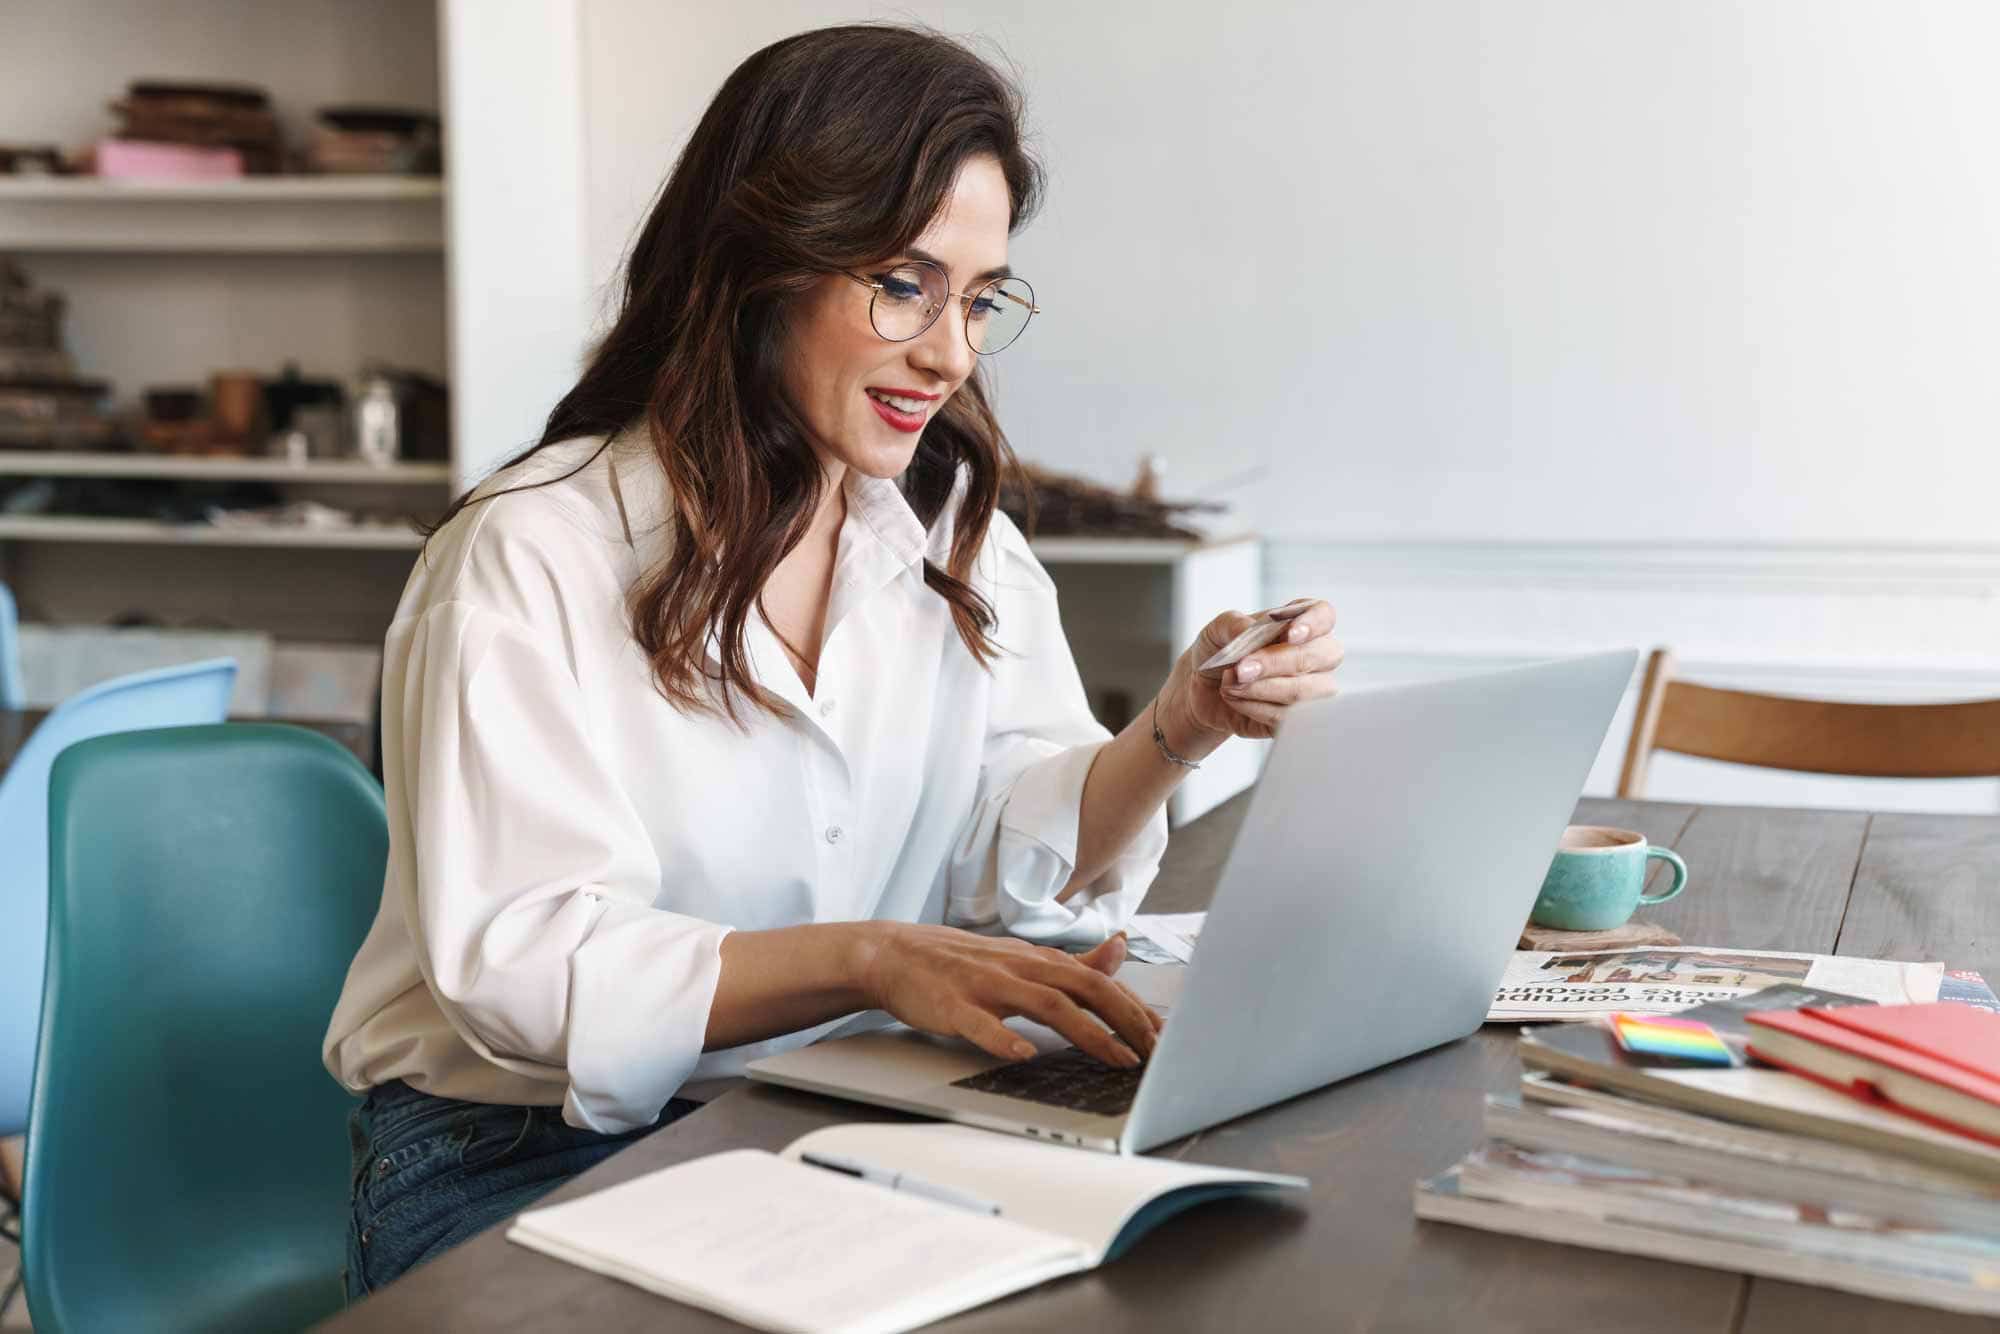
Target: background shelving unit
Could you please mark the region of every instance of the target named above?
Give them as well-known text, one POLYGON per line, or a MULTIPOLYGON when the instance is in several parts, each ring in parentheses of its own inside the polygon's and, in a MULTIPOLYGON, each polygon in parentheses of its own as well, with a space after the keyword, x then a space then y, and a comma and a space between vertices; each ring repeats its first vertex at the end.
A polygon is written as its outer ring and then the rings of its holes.
MULTIPOLYGON (((352 380, 369 360, 411 368, 450 382, 448 178, 284 175, 211 182, 138 182, 79 177, 0 177, 0 252, 67 299, 66 339, 81 374, 110 381, 114 406, 128 411, 148 386, 204 385, 216 370, 247 370, 273 378, 291 361, 308 377, 352 380)), ((132 78, 255 83, 270 91, 289 141, 299 141, 318 107, 346 103, 441 108, 440 7, 425 0, 276 0, 257 6, 202 0, 163 7, 146 0, 96 0, 63 10, 20 34, 0 100, 0 137, 19 142, 83 143, 111 129, 106 106, 132 78)), ((421 537, 406 526, 248 528, 81 514, 0 514, 0 575, 13 587, 27 621, 79 625, 140 617, 166 625, 263 632, 279 639, 377 650, 421 537)), ((366 512, 441 512, 462 473, 453 459, 380 468, 357 462, 0 449, 0 480, 246 483, 273 487, 282 500, 313 500, 366 512)))

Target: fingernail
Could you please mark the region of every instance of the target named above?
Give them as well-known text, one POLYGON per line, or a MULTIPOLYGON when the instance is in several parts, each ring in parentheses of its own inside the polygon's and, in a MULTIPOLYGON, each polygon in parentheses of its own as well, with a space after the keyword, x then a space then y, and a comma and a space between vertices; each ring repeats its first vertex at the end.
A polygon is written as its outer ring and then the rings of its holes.
POLYGON ((1011 1051, 1015 1059, 1025 1060, 1032 1057, 1035 1053, 1035 1049, 1029 1042, 1021 1041, 1012 1045, 1011 1051))
POLYGON ((1253 658, 1239 664, 1237 668, 1238 684, 1246 684, 1255 680, 1262 674, 1262 664, 1253 658))
POLYGON ((1143 1063, 1136 1053, 1132 1052, 1130 1048, 1121 1046, 1120 1057, 1120 1062, 1123 1067, 1129 1069, 1137 1067, 1143 1063))

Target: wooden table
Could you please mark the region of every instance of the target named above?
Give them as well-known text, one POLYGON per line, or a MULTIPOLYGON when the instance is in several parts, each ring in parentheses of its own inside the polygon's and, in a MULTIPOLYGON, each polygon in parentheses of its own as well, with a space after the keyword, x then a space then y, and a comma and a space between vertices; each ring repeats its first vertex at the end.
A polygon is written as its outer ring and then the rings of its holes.
MULTIPOLYGON (((246 720, 280 723, 303 727, 326 735, 348 749, 366 766, 370 764, 373 746, 372 728, 370 724, 342 721, 271 718, 246 720)), ((34 730, 47 715, 47 710, 0 710, 0 775, 4 773, 34 730)))
MULTIPOLYGON (((1175 1158, 1308 1175, 1314 1184, 1305 1208, 1239 1201, 1210 1205, 1169 1220, 1113 1265, 1006 1299, 943 1324, 950 1330, 1208 1330, 1531 1331, 1598 1328, 1632 1334, 1991 1330, 1982 1320, 1779 1282, 1415 1221, 1412 1183, 1449 1165, 1479 1140, 1482 1094, 1508 1090, 1519 1077, 1511 1029, 1490 1027, 1478 1035, 1193 1136, 1161 1151, 1175 1158)), ((1653 915, 1692 943, 1943 961, 2000 979, 2000 818, 1711 807, 1585 800, 1577 819, 1634 828, 1682 853, 1693 872, 1689 891, 1653 915)), ((508 1244, 496 1228, 328 1322, 332 1331, 701 1330, 737 1328, 728 1322, 508 1244)), ((747 1145, 775 1150, 804 1132, 836 1120, 891 1118, 854 1105, 764 1086, 745 1086, 607 1161, 551 1198, 568 1198, 698 1155, 747 1145)), ((1206 903, 1245 807, 1240 797, 1176 834, 1147 909, 1191 911, 1206 903)), ((1365 1004, 1333 1021, 1368 1022, 1365 1004)))

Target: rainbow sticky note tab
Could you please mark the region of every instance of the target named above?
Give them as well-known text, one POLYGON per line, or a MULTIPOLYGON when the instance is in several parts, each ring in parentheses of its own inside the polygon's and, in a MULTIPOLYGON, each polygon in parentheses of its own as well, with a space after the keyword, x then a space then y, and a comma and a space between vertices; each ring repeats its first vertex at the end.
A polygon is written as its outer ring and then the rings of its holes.
POLYGON ((1731 1052, 1710 1026, 1699 1021, 1665 1016, 1646 1016, 1621 1013, 1613 1016, 1612 1025, 1615 1037, 1623 1049, 1629 1052, 1658 1056, 1698 1064, 1725 1066, 1735 1064, 1731 1052))

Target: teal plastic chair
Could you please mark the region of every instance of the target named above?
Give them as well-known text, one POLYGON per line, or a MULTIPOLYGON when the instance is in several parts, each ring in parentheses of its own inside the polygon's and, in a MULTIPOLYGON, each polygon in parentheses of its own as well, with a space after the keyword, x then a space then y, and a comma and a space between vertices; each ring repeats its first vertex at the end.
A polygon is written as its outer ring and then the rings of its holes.
POLYGON ((347 969, 379 904, 389 842, 381 788, 348 752, 319 734, 278 724, 232 724, 112 735, 72 746, 55 764, 51 786, 50 937, 24 1189, 24 1257, 30 1316, 36 1331, 276 1331, 302 1328, 340 1309, 351 1181, 345 1122, 355 1102, 321 1067, 320 1043, 347 969))
POLYGON ((10 590, 4 583, 0 583, 0 709, 19 710, 25 708, 25 693, 21 668, 17 606, 10 590))
POLYGON ((104 734, 146 728, 219 722, 225 717, 237 670, 234 659, 218 659, 119 677, 81 691, 50 712, 24 744, 0 781, 0 1137, 20 1134, 26 1123, 42 989, 48 898, 49 774, 56 757, 72 743, 104 734))

